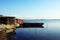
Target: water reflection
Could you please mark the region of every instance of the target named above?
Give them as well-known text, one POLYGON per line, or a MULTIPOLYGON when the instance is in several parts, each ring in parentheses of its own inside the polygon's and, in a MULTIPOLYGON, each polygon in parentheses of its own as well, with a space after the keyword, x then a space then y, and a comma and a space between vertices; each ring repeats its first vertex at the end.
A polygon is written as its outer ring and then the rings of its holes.
POLYGON ((58 20, 53 21, 55 20, 45 20, 41 22, 44 22, 44 28, 20 28, 16 29, 16 35, 11 36, 13 40, 60 40, 60 21, 58 20))

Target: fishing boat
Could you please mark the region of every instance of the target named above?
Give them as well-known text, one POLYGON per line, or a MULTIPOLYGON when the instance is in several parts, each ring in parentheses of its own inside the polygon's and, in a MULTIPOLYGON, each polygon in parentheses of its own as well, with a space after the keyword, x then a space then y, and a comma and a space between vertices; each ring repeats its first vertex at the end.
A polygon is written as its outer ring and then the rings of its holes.
MULTIPOLYGON (((44 23, 41 23, 41 22, 31 22, 29 21, 29 22, 25 22, 25 20, 17 19, 17 21, 20 24, 20 28, 45 28, 43 26, 44 23)), ((33 20, 33 21, 35 21, 33 20)), ((28 20, 27 20, 28 21, 28 20)), ((32 21, 32 20, 31 20, 32 21)))

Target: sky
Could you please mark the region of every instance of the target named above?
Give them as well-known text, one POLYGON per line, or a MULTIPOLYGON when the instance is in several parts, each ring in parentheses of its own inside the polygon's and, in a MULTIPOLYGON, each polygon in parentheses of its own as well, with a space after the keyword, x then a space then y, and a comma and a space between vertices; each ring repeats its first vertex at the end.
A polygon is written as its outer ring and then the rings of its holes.
POLYGON ((0 0, 0 13, 1 15, 10 16, 14 16, 21 19, 60 19, 60 0, 0 0))

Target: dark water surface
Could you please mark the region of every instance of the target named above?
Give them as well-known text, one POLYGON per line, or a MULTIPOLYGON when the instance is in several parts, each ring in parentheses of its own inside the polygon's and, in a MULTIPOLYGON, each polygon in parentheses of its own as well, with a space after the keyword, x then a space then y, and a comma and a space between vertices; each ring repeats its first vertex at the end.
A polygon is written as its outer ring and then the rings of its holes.
POLYGON ((33 20, 33 21, 29 20, 28 22, 35 22, 36 21, 37 22, 43 22, 44 23, 43 27, 44 25, 44 28, 17 28, 16 31, 16 35, 11 36, 12 38, 12 40, 60 40, 60 20, 38 20, 40 21, 36 20, 35 21, 33 20))

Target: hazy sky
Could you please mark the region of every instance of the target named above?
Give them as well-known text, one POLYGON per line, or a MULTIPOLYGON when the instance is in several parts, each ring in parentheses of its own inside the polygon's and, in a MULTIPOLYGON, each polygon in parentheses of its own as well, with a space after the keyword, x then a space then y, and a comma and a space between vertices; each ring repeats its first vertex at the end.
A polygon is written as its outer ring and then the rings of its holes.
POLYGON ((15 16, 19 18, 28 19, 54 19, 52 18, 56 19, 60 19, 60 0, 0 0, 0 14, 12 16, 15 16))

